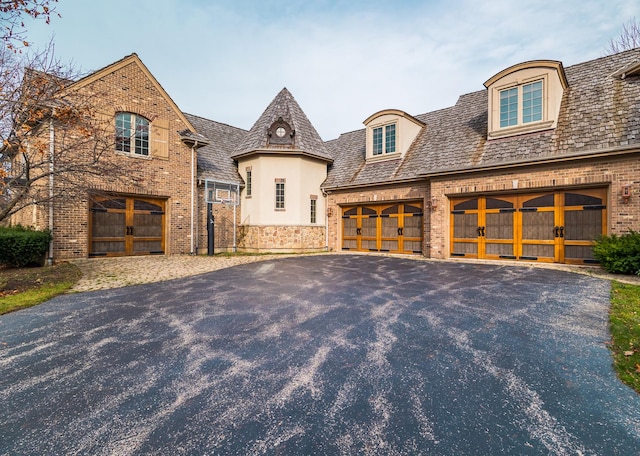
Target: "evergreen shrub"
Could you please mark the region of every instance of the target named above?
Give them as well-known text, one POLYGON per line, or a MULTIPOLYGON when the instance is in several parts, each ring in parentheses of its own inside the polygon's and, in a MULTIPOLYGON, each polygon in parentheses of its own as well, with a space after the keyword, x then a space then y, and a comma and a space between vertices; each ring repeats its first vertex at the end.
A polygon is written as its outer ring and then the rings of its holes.
POLYGON ((4 264, 16 267, 23 267, 29 265, 43 265, 45 257, 49 247, 49 243, 52 237, 49 231, 41 231, 18 226, 12 227, 0 227, 0 264, 4 264))
POLYGON ((630 230, 629 232, 621 235, 602 236, 596 240, 593 249, 594 256, 605 270, 611 273, 620 274, 633 274, 640 275, 640 232, 630 230))

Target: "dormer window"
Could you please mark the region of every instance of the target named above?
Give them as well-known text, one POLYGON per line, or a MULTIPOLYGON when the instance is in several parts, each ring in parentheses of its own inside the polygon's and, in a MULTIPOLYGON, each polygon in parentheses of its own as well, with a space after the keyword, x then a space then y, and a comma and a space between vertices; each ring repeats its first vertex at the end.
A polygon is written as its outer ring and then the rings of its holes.
POLYGON ((422 122, 402 111, 398 110, 384 110, 374 114, 364 121, 366 127, 366 157, 368 161, 381 161, 402 158, 424 126, 422 122))
POLYGON ((542 120, 543 94, 543 80, 534 82, 506 89, 500 91, 500 128, 510 127, 542 120))
POLYGON ((373 150, 372 152, 374 156, 381 155, 384 153, 388 154, 396 152, 396 123, 388 125, 373 128, 373 150))
POLYGON ((491 78, 485 84, 488 90, 488 139, 492 139, 548 130, 556 127, 563 95, 568 86, 565 74, 561 63, 556 61, 533 61, 516 65, 504 70, 491 78))
POLYGON ((268 141, 268 145, 293 145, 295 132, 290 125, 290 124, 285 121, 280 116, 271 126, 267 131, 268 141))

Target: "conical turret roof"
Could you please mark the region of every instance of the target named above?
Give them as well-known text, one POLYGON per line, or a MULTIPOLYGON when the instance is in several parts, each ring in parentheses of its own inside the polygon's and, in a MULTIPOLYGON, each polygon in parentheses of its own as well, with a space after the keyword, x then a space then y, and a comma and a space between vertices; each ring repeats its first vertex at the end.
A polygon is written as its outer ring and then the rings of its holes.
POLYGON ((232 158, 236 159, 257 153, 283 153, 307 155, 331 162, 333 161, 318 133, 289 91, 284 87, 276 96, 250 130, 242 142, 233 152, 232 158), (290 128, 290 139, 288 144, 276 143, 270 135, 272 127, 279 123, 286 123, 290 128))

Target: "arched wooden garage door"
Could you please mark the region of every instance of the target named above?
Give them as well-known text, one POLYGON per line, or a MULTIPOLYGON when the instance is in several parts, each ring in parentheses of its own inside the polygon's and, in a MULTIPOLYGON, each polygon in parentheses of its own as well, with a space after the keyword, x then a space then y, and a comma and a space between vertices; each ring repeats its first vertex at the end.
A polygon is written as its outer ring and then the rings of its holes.
POLYGON ((381 204, 344 207, 342 211, 342 249, 347 250, 377 252, 406 253, 422 253, 423 225, 423 218, 422 201, 417 202, 381 204))
POLYGON ((606 199, 606 189, 588 189, 582 190, 499 196, 478 196, 451 199, 451 256, 493 259, 514 259, 531 261, 579 263, 594 262, 591 250, 592 240, 607 232, 606 199))
POLYGON ((163 254, 165 249, 164 229, 165 225, 165 201, 160 199, 118 196, 95 197, 91 202, 90 213, 90 224, 89 255, 93 257, 98 256, 117 256, 163 254))

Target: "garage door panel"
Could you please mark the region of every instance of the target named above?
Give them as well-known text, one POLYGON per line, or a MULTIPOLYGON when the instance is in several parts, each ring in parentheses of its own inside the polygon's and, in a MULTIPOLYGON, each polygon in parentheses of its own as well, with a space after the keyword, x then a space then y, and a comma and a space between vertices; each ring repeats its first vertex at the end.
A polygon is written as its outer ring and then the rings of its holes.
POLYGON ((522 259, 544 259, 542 258, 552 259, 554 258, 555 248, 554 244, 522 244, 522 259))
POLYGON ((404 219, 404 225, 403 232, 405 237, 418 238, 422 237, 423 216, 413 216, 409 217, 405 216, 404 219))
POLYGON ((502 258, 507 257, 514 257, 514 247, 513 243, 486 243, 485 249, 486 255, 498 256, 502 258))
POLYGON ((538 211, 526 211, 522 213, 522 240, 554 240, 554 211, 548 211, 542 212, 538 211))
POLYGON ((552 262, 594 262, 591 247, 593 240, 607 232, 606 189, 593 189, 499 196, 451 199, 451 256, 471 256, 476 255, 480 258, 504 258, 552 262))
POLYGON ((120 237, 124 238, 125 234, 125 212, 118 213, 110 212, 99 212, 93 211, 92 214, 93 219, 92 228, 92 238, 113 237, 120 237))
POLYGON ((409 240, 405 239, 403 243, 403 251, 409 253, 422 253, 422 241, 418 240, 409 240))
POLYGON ((124 197, 96 197, 92 202, 89 219, 90 225, 89 256, 108 256, 137 255, 157 253, 164 253, 164 229, 165 225, 164 200, 155 199, 124 197))
POLYGON ((477 230, 479 225, 478 220, 478 213, 472 213, 465 212, 461 213, 453 213, 454 232, 453 235, 455 239, 466 239, 477 238, 478 234, 477 230))
POLYGON ((396 238, 398 235, 398 228, 399 226, 397 217, 381 217, 381 222, 382 238, 396 238))
POLYGON ((602 234, 602 211, 598 210, 573 210, 565 212, 565 224, 564 237, 568 240, 588 240, 597 238, 598 236, 602 234))
POLYGON ((353 250, 357 250, 358 246, 357 245, 357 240, 355 239, 344 239, 343 242, 343 249, 353 250))
POLYGON ((163 253, 162 242, 159 240, 134 240, 133 245, 133 249, 136 254, 147 253, 153 254, 156 253, 163 253))
POLYGON ((398 241, 396 240, 384 240, 384 238, 381 242, 381 251, 393 252, 398 251, 398 241))
POLYGON ((357 234, 357 219, 353 218, 343 218, 343 232, 344 236, 356 236, 357 234))
POLYGON ((133 224, 135 228, 134 233, 134 237, 162 237, 162 214, 134 214, 134 220, 133 224))
POLYGON ((362 229, 361 234, 365 237, 376 237, 377 231, 377 218, 362 218, 362 229))
POLYGON ((478 254, 478 245, 476 241, 475 243, 469 242, 454 242, 453 247, 453 254, 457 256, 470 256, 468 255, 477 256, 478 254))
POLYGON ((486 213, 486 240, 512 240, 514 231, 514 214, 511 212, 501 213, 486 213))
POLYGON ((343 219, 342 248, 346 250, 377 251, 408 253, 422 253, 423 220, 422 213, 422 202, 409 204, 399 203, 359 206, 343 208, 343 219))
POLYGON ((362 249, 365 250, 373 251, 377 251, 377 240, 375 239, 362 239, 361 244, 362 249))
POLYGON ((565 246, 565 260, 569 262, 573 262, 577 261, 582 262, 595 262, 595 258, 594 258, 591 244, 586 245, 569 245, 565 246))

